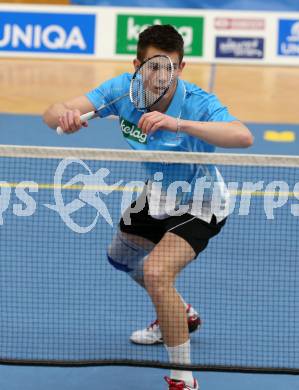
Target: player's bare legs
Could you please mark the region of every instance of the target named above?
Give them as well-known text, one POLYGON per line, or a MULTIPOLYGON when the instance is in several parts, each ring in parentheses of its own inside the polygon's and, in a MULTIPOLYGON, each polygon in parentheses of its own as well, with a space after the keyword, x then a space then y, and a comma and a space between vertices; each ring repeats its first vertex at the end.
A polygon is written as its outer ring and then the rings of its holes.
POLYGON ((175 279, 179 272, 189 263, 194 259, 195 253, 191 246, 183 238, 171 233, 167 233, 159 243, 155 247, 149 255, 144 265, 144 277, 145 287, 151 298, 155 306, 165 342, 169 346, 175 346, 186 342, 189 338, 185 306, 182 301, 174 286, 175 279))
MULTIPOLYGON (((172 233, 167 233, 155 247, 149 255, 144 264, 144 279, 145 287, 152 300, 155 307, 162 332, 164 342, 169 354, 171 363, 189 364, 191 363, 188 325, 185 307, 180 296, 175 289, 174 284, 176 277, 184 267, 194 259, 195 253, 192 247, 182 238, 172 233)), ((171 378, 177 380, 182 380, 191 388, 197 389, 197 384, 194 380, 191 372, 185 371, 171 370, 171 378)))
MULTIPOLYGON (((144 279, 144 264, 148 256, 153 250, 156 244, 149 240, 139 236, 118 231, 108 248, 107 254, 109 262, 116 268, 124 271, 137 283, 142 287, 145 288, 144 279)), ((159 321, 155 320, 145 328, 136 330, 131 334, 130 339, 133 343, 147 345, 160 344, 164 342, 160 328, 159 321)), ((181 301, 184 307, 185 314, 188 318, 188 332, 190 333, 196 331, 201 325, 201 321, 199 316, 195 309, 191 305, 186 303, 181 295, 175 291, 177 296, 181 301)))

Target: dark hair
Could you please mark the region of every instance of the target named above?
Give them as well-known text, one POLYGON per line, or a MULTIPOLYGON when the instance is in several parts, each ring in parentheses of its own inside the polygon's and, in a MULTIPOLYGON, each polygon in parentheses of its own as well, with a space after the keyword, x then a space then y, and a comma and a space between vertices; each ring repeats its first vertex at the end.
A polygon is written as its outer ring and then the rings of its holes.
POLYGON ((137 57, 141 62, 144 58, 145 52, 150 45, 158 49, 168 52, 177 52, 179 55, 179 61, 181 62, 183 58, 184 54, 184 41, 182 37, 172 25, 166 24, 168 25, 154 25, 150 26, 140 33, 138 42, 137 47, 137 57))

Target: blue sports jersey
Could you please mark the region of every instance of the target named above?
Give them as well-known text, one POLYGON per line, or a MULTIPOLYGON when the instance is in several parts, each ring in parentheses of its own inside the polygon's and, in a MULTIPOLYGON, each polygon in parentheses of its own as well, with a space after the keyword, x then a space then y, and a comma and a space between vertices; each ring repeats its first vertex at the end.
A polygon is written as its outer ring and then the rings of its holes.
MULTIPOLYGON (((101 111, 99 116, 103 117, 114 115, 119 117, 121 132, 128 143, 133 149, 144 150, 174 151, 189 152, 214 152, 216 147, 198 138, 182 132, 177 135, 173 132, 161 129, 149 135, 143 134, 137 125, 143 113, 137 110, 130 100, 128 93, 132 76, 131 74, 125 73, 104 83, 87 93, 86 96, 93 105, 95 109, 107 104, 120 96, 127 94, 126 96, 101 111)), ((208 121, 229 122, 238 120, 229 113, 227 108, 221 104, 215 95, 208 93, 191 83, 179 79, 174 96, 165 114, 178 118, 196 121, 208 121)), ((161 170, 163 173, 163 187, 166 189, 174 181, 184 180, 190 184, 192 189, 189 194, 182 195, 181 201, 186 203, 191 199, 195 185, 197 179, 204 176, 209 178, 210 182, 224 184, 222 177, 216 167, 212 165, 206 166, 192 164, 186 169, 176 169, 175 164, 163 164, 161 170)), ((211 201, 212 191, 205 191, 204 200, 207 203, 211 201)), ((148 175, 149 181, 155 172, 151 172, 148 166, 148 175)), ((210 220, 212 214, 207 212, 206 220, 210 220)), ((227 194, 223 194, 223 198, 227 198, 227 194)), ((220 215, 218 220, 223 219, 220 215)))
MULTIPOLYGON (((216 147, 183 132, 177 138, 172 131, 159 130, 148 136, 144 134, 138 129, 137 124, 143 113, 137 110, 131 102, 128 95, 100 112, 100 117, 105 117, 111 115, 119 116, 122 133, 126 140, 133 149, 155 150, 205 152, 213 152, 216 147)), ((179 79, 173 99, 165 114, 183 119, 198 121, 218 121, 229 122, 238 120, 229 113, 226 107, 221 104, 215 95, 207 93, 195 85, 179 79)), ((96 109, 111 102, 118 97, 128 93, 132 76, 131 74, 126 73, 107 81, 86 94, 87 97, 96 109)))

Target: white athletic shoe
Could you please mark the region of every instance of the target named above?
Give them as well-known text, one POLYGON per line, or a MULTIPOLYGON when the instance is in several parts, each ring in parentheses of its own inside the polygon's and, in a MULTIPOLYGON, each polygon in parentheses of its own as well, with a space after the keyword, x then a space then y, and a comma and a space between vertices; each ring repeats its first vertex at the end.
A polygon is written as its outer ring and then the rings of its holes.
MULTIPOLYGON (((133 343, 147 345, 162 344, 163 340, 158 320, 153 321, 147 328, 133 332, 130 339, 133 343)), ((189 334, 193 332, 200 328, 201 324, 201 320, 198 314, 191 305, 187 305, 186 311, 188 319, 189 334)))
POLYGON ((186 385, 184 381, 176 381, 171 379, 167 377, 165 377, 165 379, 168 384, 168 390, 199 390, 199 386, 197 381, 198 380, 194 379, 194 383, 193 387, 186 385))

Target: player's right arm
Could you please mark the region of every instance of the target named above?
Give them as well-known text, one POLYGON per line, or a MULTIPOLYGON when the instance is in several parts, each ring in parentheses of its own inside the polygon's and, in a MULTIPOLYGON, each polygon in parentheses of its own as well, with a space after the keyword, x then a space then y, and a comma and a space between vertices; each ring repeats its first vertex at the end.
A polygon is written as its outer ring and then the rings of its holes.
POLYGON ((61 103, 56 103, 52 105, 47 109, 43 115, 43 120, 50 128, 55 129, 59 126, 63 129, 64 132, 71 133, 79 130, 82 126, 87 127, 89 123, 85 122, 81 123, 80 116, 81 115, 94 110, 94 106, 86 96, 82 95, 61 103))

